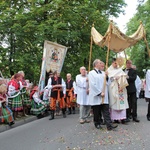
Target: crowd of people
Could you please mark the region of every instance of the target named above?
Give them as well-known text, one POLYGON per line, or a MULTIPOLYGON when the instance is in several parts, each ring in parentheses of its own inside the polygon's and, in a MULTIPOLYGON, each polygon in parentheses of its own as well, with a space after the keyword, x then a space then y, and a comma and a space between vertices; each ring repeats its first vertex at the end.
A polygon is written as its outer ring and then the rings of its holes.
MULTIPOLYGON (((23 71, 20 71, 13 76, 7 83, 5 79, 0 79, 0 123, 6 123, 10 125, 10 126, 14 124, 17 119, 23 116, 35 115, 39 118, 46 116, 50 114, 49 120, 53 120, 56 116, 62 114, 64 119, 68 115, 76 113, 76 108, 79 107, 79 123, 83 124, 91 122, 90 117, 93 114, 93 121, 95 128, 100 129, 103 127, 100 125, 106 125, 108 130, 112 130, 118 126, 117 123, 127 124, 131 119, 135 122, 140 122, 137 116, 137 101, 142 85, 141 80, 137 74, 135 66, 133 66, 131 60, 126 60, 126 67, 123 71, 119 66, 116 58, 114 58, 111 65, 108 69, 104 71, 105 66, 104 62, 99 59, 94 60, 93 65, 93 70, 87 72, 85 66, 79 67, 80 74, 77 75, 75 80, 72 80, 71 74, 69 72, 66 76, 66 80, 63 79, 57 71, 49 73, 49 78, 47 84, 44 89, 40 92, 38 85, 33 86, 29 81, 30 80, 25 80, 25 75, 23 71)), ((150 70, 147 70, 145 84, 145 98, 148 103, 148 107, 147 120, 150 121, 150 70)))

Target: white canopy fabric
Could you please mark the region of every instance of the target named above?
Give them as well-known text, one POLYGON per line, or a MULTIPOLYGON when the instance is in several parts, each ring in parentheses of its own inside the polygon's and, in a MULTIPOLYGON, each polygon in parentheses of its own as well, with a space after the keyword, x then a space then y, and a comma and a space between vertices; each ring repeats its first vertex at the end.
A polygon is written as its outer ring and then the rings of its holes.
POLYGON ((142 24, 142 22, 135 33, 130 36, 128 36, 123 33, 111 22, 109 26, 105 35, 103 37, 93 26, 91 30, 91 35, 93 40, 95 44, 101 47, 106 46, 108 47, 109 45, 109 49, 114 51, 115 52, 120 52, 125 50, 125 49, 134 45, 139 41, 144 38, 145 39, 146 39, 145 37, 146 33, 144 28, 142 24))

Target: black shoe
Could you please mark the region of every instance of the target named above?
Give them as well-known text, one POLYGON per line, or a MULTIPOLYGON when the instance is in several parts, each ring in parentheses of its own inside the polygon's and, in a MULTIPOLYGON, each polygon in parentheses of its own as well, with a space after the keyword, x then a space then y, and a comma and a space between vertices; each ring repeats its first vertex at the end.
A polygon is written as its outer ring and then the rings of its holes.
POLYGON ((63 108, 62 110, 63 118, 66 118, 66 108, 63 108))
POLYGON ((112 130, 118 127, 119 126, 115 124, 111 124, 108 128, 107 126, 107 130, 112 130))
POLYGON ((128 117, 130 118, 128 119, 132 119, 132 115, 128 117))
POLYGON ((63 117, 64 118, 66 118, 66 114, 64 112, 63 117))
POLYGON ((103 128, 99 125, 101 124, 95 124, 95 128, 100 129, 101 129, 103 128))
POLYGON ((69 111, 67 114, 68 115, 69 115, 73 114, 69 111))
POLYGON ((42 114, 40 114, 36 116, 38 117, 36 118, 40 119, 44 117, 42 114))
POLYGON ((68 114, 67 112, 68 115, 72 114, 71 109, 72 108, 68 108, 68 114))
POLYGON ((54 112, 55 111, 51 110, 51 115, 49 119, 49 120, 53 120, 54 118, 54 112))
POLYGON ((11 126, 16 123, 13 121, 11 122, 9 122, 8 125, 11 126))
POLYGON ((75 110, 73 110, 72 113, 75 114, 75 110))
POLYGON ((125 119, 124 119, 120 121, 122 122, 121 123, 125 125, 127 125, 127 123, 125 119))
POLYGON ((133 121, 135 122, 139 122, 141 121, 136 118, 134 118, 133 121))
POLYGON ((147 120, 150 121, 150 117, 148 116, 147 115, 147 120))
POLYGON ((114 120, 114 123, 120 124, 119 120, 114 120))
POLYGON ((53 120, 55 118, 51 116, 49 119, 49 120, 53 120))
POLYGON ((127 118, 126 117, 125 122, 130 122, 130 120, 131 119, 127 118))

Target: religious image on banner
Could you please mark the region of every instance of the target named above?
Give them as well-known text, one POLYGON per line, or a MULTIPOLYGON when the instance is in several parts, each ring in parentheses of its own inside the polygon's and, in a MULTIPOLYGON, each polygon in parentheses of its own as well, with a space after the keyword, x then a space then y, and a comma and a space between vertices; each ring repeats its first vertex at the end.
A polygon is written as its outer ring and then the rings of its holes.
POLYGON ((57 49, 55 47, 54 51, 52 51, 51 61, 52 60, 54 62, 58 63, 59 59, 58 61, 58 57, 59 53, 57 49))
POLYGON ((46 46, 45 44, 46 48, 46 70, 47 72, 52 71, 52 72, 56 71, 61 72, 61 71, 64 61, 65 56, 67 51, 67 47, 63 46, 59 44, 48 41, 47 42, 46 46))
POLYGON ((48 74, 51 70, 52 72, 56 71, 60 73, 61 72, 64 61, 66 54, 68 48, 64 46, 57 43, 56 43, 49 41, 45 41, 44 44, 44 48, 42 62, 41 73, 39 83, 39 87, 41 91, 45 86, 46 71, 48 74))

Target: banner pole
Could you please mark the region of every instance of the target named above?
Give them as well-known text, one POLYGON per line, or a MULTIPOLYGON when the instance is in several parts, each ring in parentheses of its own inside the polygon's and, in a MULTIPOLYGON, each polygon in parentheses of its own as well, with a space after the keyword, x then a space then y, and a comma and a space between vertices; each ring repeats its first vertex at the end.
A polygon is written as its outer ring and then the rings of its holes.
POLYGON ((44 47, 42 60, 42 64, 40 77, 39 84, 38 86, 40 91, 42 91, 44 89, 45 83, 46 67, 46 45, 47 41, 44 42, 44 47))
POLYGON ((92 49, 93 39, 91 35, 91 38, 90 49, 89 62, 88 73, 90 70, 91 61, 92 55, 92 49))
MULTIPOLYGON (((108 62, 110 49, 110 43, 112 30, 112 22, 111 20, 110 27, 110 32, 108 36, 108 47, 107 52, 106 63, 106 67, 105 67, 107 71, 108 67, 108 62)), ((106 75, 105 75, 103 87, 103 91, 105 94, 106 80, 106 75)), ((102 105, 104 102, 104 97, 102 97, 102 105)))

